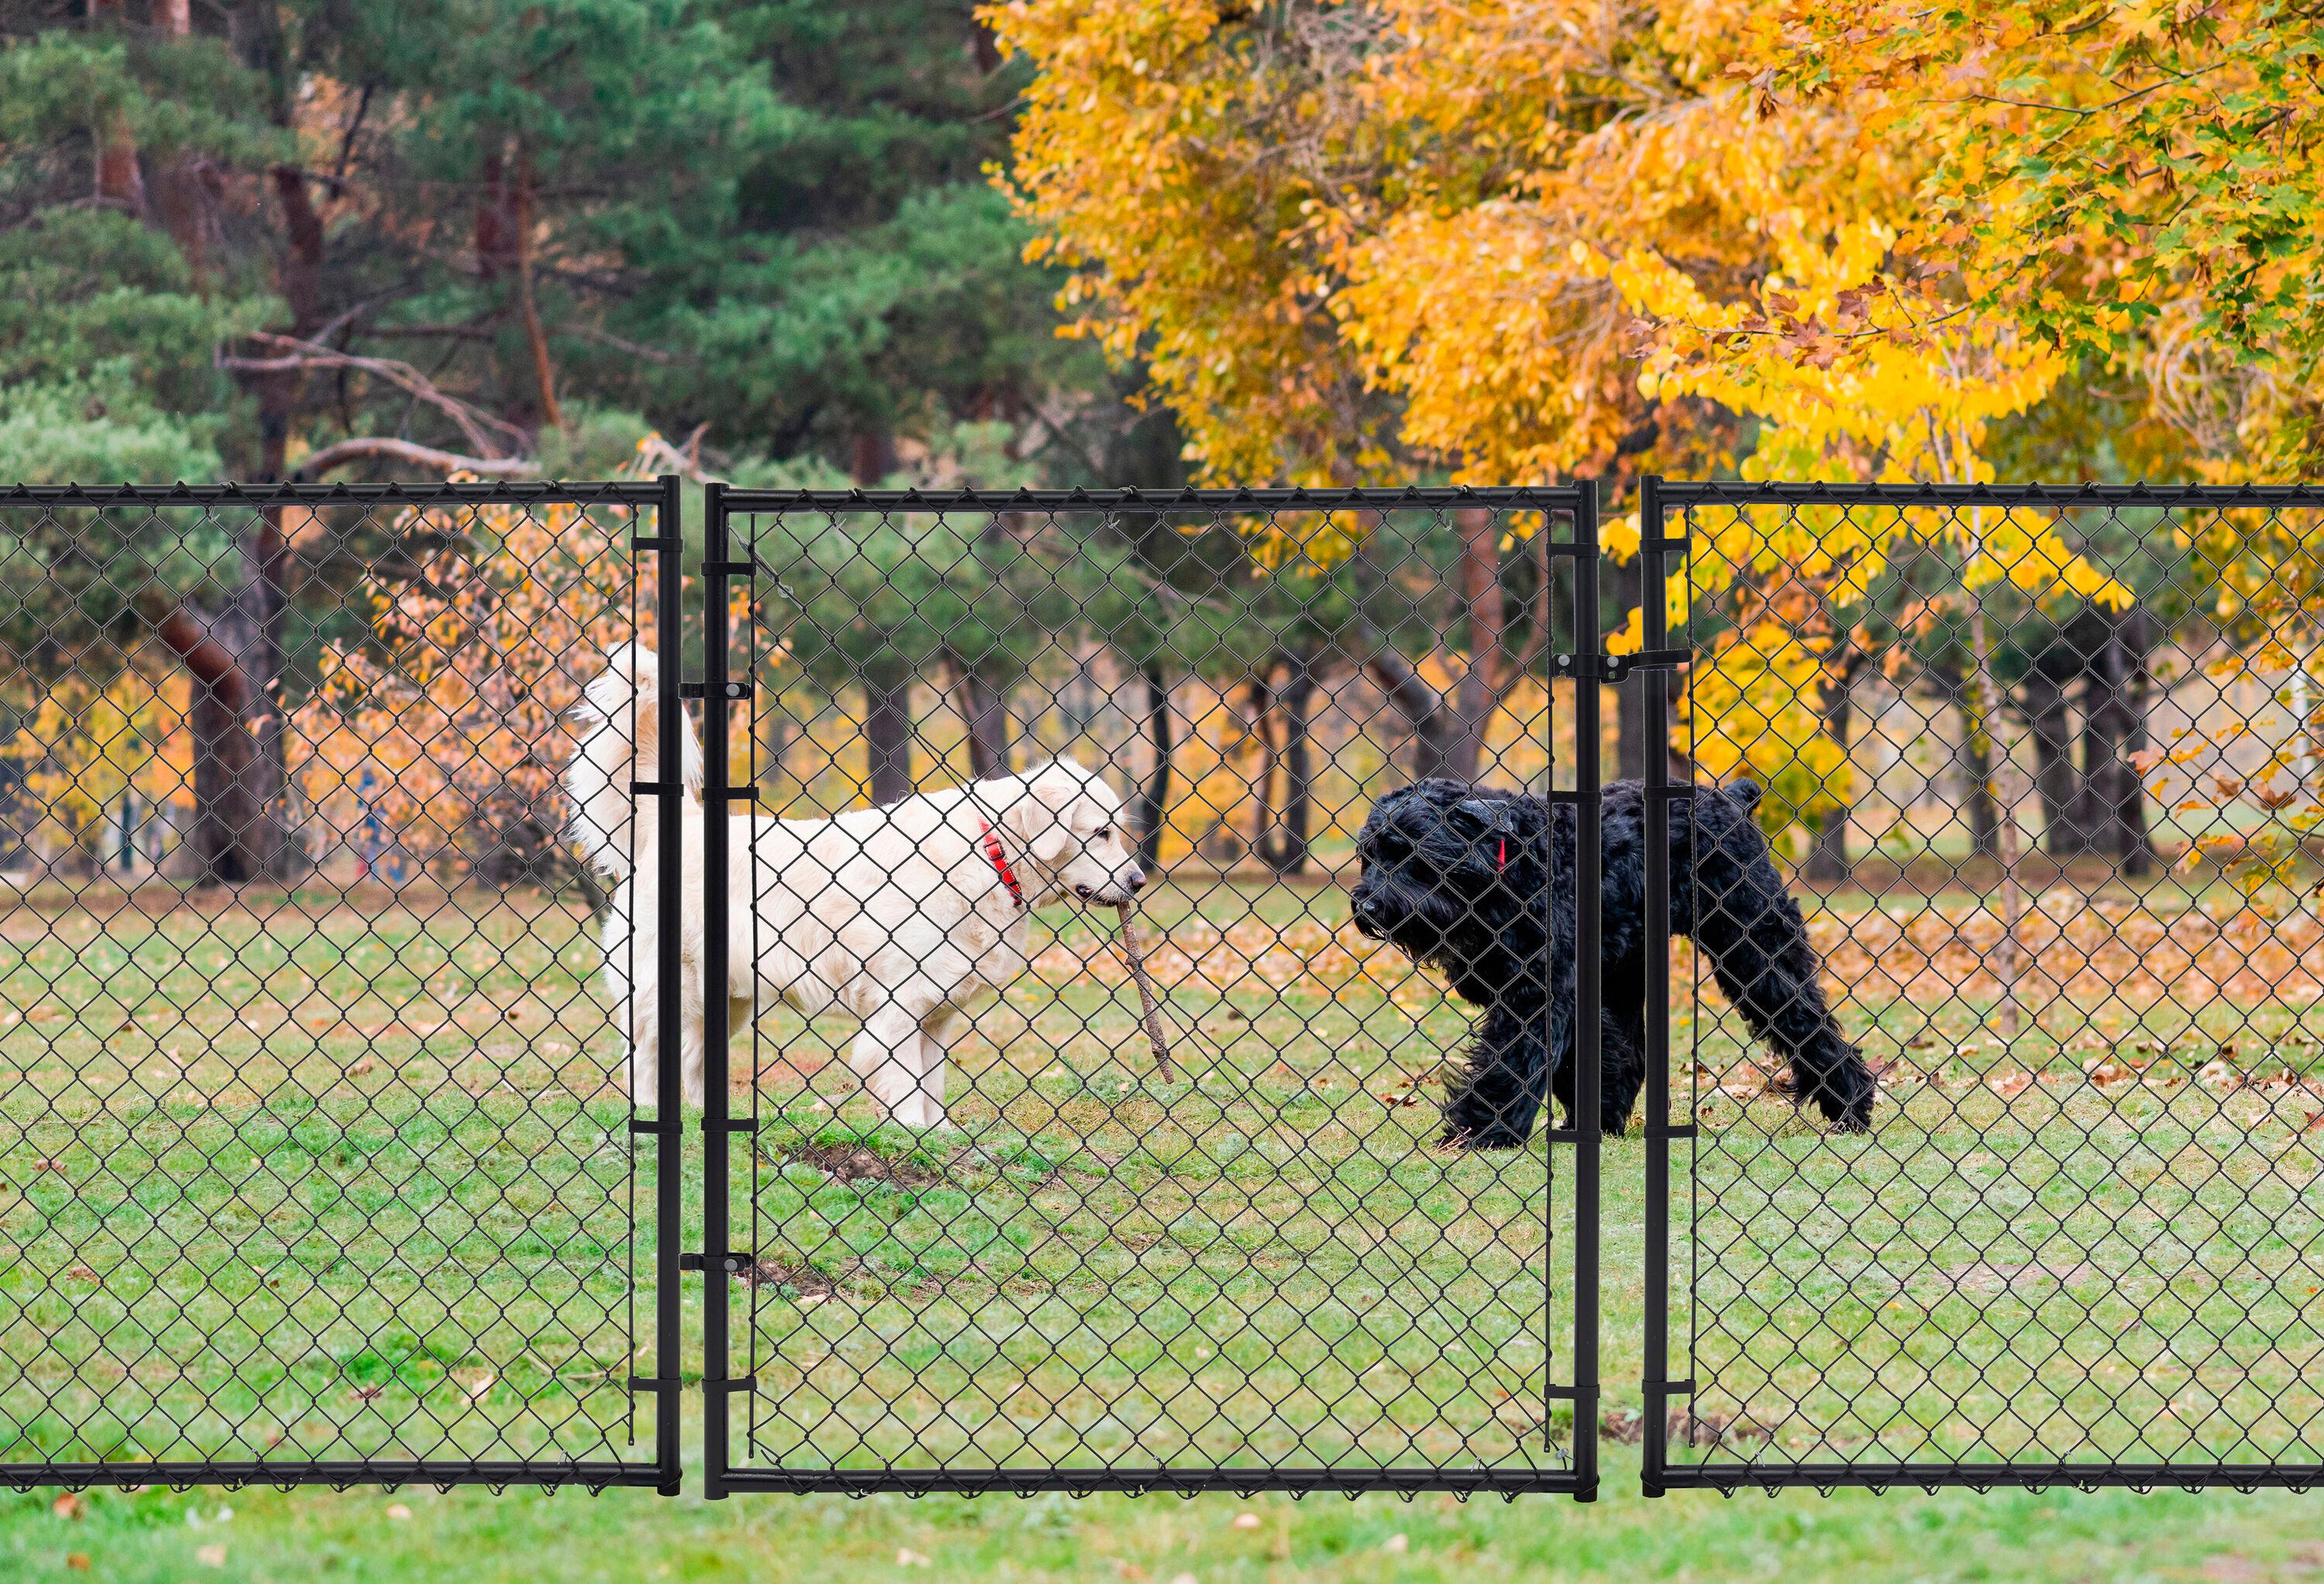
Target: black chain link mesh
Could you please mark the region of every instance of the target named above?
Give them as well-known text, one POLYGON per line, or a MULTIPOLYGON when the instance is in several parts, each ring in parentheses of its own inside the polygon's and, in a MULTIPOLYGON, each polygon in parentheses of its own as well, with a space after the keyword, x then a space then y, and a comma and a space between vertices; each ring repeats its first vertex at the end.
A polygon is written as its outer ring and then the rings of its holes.
POLYGON ((5 1481, 385 1479, 667 1483, 675 1465, 631 1378, 655 1374, 656 1260, 653 1151, 635 1155, 593 888, 571 857, 560 778, 588 654, 652 623, 652 558, 633 559, 663 493, 646 485, 25 490, 0 493, 0 1471, 5 1481))
POLYGON ((2319 1332, 2324 1108, 2316 1000, 2324 986, 2316 857, 2324 491, 1665 485, 1671 527, 1687 535, 1686 585, 1669 618, 1693 654, 1674 725, 1680 782, 1755 781, 1840 1022, 1880 1074, 1871 1131, 1827 1133, 1689 951, 1680 949, 1672 1060, 1679 1165, 1670 1246, 1681 1388, 1650 1430, 1649 1480, 1667 1484, 2308 1483, 2324 1463, 2324 1332, 2319 1332))
MULTIPOLYGON (((1354 836, 1375 797, 1424 769, 1535 792, 1573 782, 1573 685, 1548 680, 1596 617, 1574 624, 1574 492, 730 496, 732 679, 726 761, 762 823, 734 833, 733 962, 762 965, 733 1069, 732 1275, 717 1271, 721 1208, 712 1210, 713 1314, 730 1292, 738 1380, 731 1450, 713 1418, 714 1489, 1580 1488, 1595 1479, 1590 1441, 1576 1454, 1572 1199, 1552 1193, 1549 1144, 1496 1153, 1436 1148, 1444 1082, 1476 1016, 1403 955, 1351 927, 1354 836), (1106 788, 1060 847, 1038 767, 1061 757, 1103 774, 1106 788), (1136 926, 1172 1071, 1161 1071, 1122 945, 1136 926), (1102 883, 1129 864, 1148 878, 1124 916, 1102 883), (988 953, 993 988, 935 1009, 988 953)), ((717 1336, 708 1367, 715 1398, 729 1368, 717 1336)))

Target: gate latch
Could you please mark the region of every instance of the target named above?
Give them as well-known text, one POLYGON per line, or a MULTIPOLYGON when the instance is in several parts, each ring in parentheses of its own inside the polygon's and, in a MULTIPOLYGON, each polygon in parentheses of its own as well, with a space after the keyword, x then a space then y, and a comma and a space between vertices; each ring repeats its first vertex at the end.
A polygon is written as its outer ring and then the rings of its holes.
POLYGON ((680 1252, 678 1262, 680 1272, 698 1272, 715 1267, 732 1275, 751 1269, 754 1263, 752 1257, 744 1254, 730 1252, 715 1255, 680 1252), (715 1267, 705 1261, 715 1261, 715 1267))
MULTIPOLYGON (((722 695, 728 700, 742 700, 751 696, 752 686, 749 682, 730 680, 722 686, 722 695)), ((707 684, 701 681, 681 681, 678 691, 681 699, 705 699, 707 695, 707 684)))
POLYGON ((1691 649, 1664 649, 1623 655, 1588 655, 1559 654, 1554 657, 1554 671, 1558 677, 1594 679, 1609 685, 1618 684, 1634 671, 1673 670, 1694 658, 1691 649))

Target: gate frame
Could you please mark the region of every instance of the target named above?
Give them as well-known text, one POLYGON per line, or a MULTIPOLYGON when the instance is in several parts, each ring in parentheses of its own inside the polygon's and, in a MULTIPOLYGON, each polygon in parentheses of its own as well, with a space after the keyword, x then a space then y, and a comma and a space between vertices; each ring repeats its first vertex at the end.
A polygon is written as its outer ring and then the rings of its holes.
MULTIPOLYGON (((1695 1394, 1693 1378, 1670 1379, 1670 1142, 1697 1137, 1693 1122, 1671 1126, 1669 952, 1648 952, 1645 1264, 1646 1302, 1642 1490, 1650 1498, 1678 1489, 1713 1489, 1730 1496, 1739 1489, 1939 1487, 1994 1488, 2309 1488, 2324 1484, 2324 1464, 2089 1461, 1674 1463, 1670 1460, 1669 1403, 1695 1394)), ((1651 556, 1641 577, 1647 647, 1667 642, 1666 583, 1674 553, 1683 578, 1691 533, 1667 534, 1667 513, 1676 508, 1690 530, 1694 507, 1797 506, 1923 508, 2291 509, 2324 510, 2324 485, 2223 485, 1781 483, 1669 480, 1647 475, 1640 479, 1641 551, 1651 556)), ((1648 711, 1646 887, 1649 930, 1669 924, 1668 806, 1693 790, 1667 781, 1670 705, 1648 711)))
MULTIPOLYGON (((644 1487, 669 1497, 680 1492, 681 1156, 678 1063, 660 1063, 653 1121, 629 1119, 632 1169, 637 1138, 655 1138, 655 1300, 650 1331, 657 1377, 629 1376, 627 1392, 656 1395, 651 1458, 636 1462, 511 1459, 189 1459, 142 1461, 0 1463, 0 1490, 55 1486, 327 1485, 342 1489, 357 1484, 611 1488, 644 1487)), ((652 553, 658 576, 656 616, 662 731, 656 781, 632 783, 632 796, 656 797, 662 862, 657 917, 659 983, 678 985, 681 893, 676 882, 682 805, 677 638, 682 610, 679 563, 683 543, 680 479, 665 474, 650 481, 321 483, 302 482, 164 485, 12 485, 0 488, 0 509, 238 509, 258 513, 283 507, 474 508, 493 505, 626 508, 634 513, 627 543, 633 610, 639 556, 652 553), (652 513, 651 532, 638 520, 652 513)), ((679 1023, 675 996, 659 997, 657 1026, 663 1050, 676 1050, 679 1023)), ((634 1239, 641 1219, 632 1202, 630 1237, 634 1239)))
MULTIPOLYGON (((758 1389, 755 1378, 733 1375, 730 1327, 733 1275, 749 1268, 754 1256, 732 1249, 729 1137, 757 1131, 756 1117, 729 1116, 731 1031, 724 995, 705 995, 704 1253, 684 1256, 685 1267, 704 1272, 705 1500, 742 1493, 835 1494, 1237 1493, 1558 1494, 1594 1502, 1599 1487, 1600 1133, 1600 864, 1578 861, 1600 847, 1600 755, 1582 749, 1599 741, 1600 690, 1576 687, 1576 788, 1546 796, 1576 807, 1575 1128, 1543 1128, 1545 1317, 1555 1314, 1554 1146, 1573 1145, 1574 1222, 1568 1271, 1572 1305, 1572 1384, 1545 1379, 1542 1434, 1546 1441, 1551 1403, 1571 1402, 1574 1419, 1566 1468, 1512 1470, 1383 1467, 784 1469, 734 1464, 730 1397, 758 1389)), ((683 691, 704 701, 706 922, 729 913, 726 822, 715 815, 731 802, 756 808, 756 787, 733 785, 727 706, 753 686, 728 676, 731 578, 776 577, 748 546, 737 560, 730 532, 733 516, 788 511, 1027 512, 1138 511, 1542 511, 1545 535, 1561 514, 1573 524, 1570 541, 1548 540, 1551 557, 1573 561, 1574 653, 1555 655, 1545 677, 1608 678, 1600 655, 1598 483, 1582 479, 1567 486, 1515 487, 914 490, 745 490, 705 483, 704 678, 683 691)), ((725 929, 706 927, 706 983, 722 983, 728 968, 725 929)), ((1554 769, 1554 714, 1545 699, 1544 726, 1554 769)), ((1554 1355, 1545 1329, 1545 1375, 1554 1355)))

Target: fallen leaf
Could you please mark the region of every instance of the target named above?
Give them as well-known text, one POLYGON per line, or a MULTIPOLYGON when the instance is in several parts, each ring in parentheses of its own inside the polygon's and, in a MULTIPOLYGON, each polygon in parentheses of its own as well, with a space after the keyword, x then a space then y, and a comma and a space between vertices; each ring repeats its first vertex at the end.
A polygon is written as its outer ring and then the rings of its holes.
POLYGON ((899 1548, 896 1558, 896 1564, 900 1567, 924 1567, 931 1565, 931 1560, 928 1556, 908 1548, 899 1548))
POLYGON ((375 1069, 375 1064, 372 1058, 366 1055, 356 1062, 347 1069, 347 1076, 357 1077, 367 1075, 375 1069))
POLYGON ((227 1548, 222 1542, 197 1548, 196 1560, 203 1565, 215 1568, 223 1567, 226 1559, 227 1548))
POLYGON ((2021 1071, 1999 1075, 1987 1080, 1987 1085, 2005 1100, 2013 1098, 2033 1085, 2035 1080, 2032 1073, 2021 1071))
POLYGON ((496 1374, 492 1370, 476 1367, 468 1367, 451 1371, 452 1378, 472 1400, 481 1400, 496 1380, 496 1374))
POLYGON ((1409 1543, 1407 1536, 1401 1532, 1390 1536, 1383 1544, 1381 1548, 1385 1552, 1400 1554, 1409 1552, 1409 1543))
POLYGON ((1232 1519, 1231 1526, 1238 1530, 1255 1530, 1260 1527, 1261 1521, 1257 1514, 1250 1512, 1240 1513, 1232 1519))
POLYGON ((80 1518, 83 1508, 82 1497, 77 1493, 68 1491, 58 1496, 51 1503, 51 1511, 57 1516, 69 1520, 80 1518))
POLYGON ((361 1401, 372 1401, 383 1395, 385 1388, 382 1386, 376 1386, 354 1387, 352 1393, 354 1397, 361 1401))
POLYGON ((78 1280, 95 1283, 100 1279, 96 1272, 86 1265, 77 1264, 69 1268, 67 1274, 69 1277, 78 1280))
POLYGON ((86 1552, 75 1552, 67 1554, 66 1564, 71 1570, 85 1571, 89 1570, 92 1565, 89 1554, 86 1552))
POLYGON ((386 1516, 389 1520, 399 1522, 410 1520, 413 1515, 410 1508, 403 1503, 394 1503, 386 1507, 386 1516))

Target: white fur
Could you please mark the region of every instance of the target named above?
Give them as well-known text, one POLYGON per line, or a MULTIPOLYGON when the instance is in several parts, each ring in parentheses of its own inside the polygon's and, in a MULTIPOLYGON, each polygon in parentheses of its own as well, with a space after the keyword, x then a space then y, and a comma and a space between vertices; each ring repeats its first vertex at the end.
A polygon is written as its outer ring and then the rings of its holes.
MULTIPOLYGON (((1026 772, 815 821, 734 816, 730 838, 727 994, 732 1030, 746 1027, 759 1005, 780 999, 807 1015, 842 1008, 862 1019, 848 1063, 890 1118, 910 1128, 948 1127, 943 1104, 946 1053, 975 995, 1003 987, 1027 966, 1030 907, 1069 894, 1107 905, 1127 901, 1144 878, 1119 828, 1121 802, 1100 774, 1062 760, 1026 772), (981 837, 989 823, 1026 897, 1023 908, 1011 898, 981 837)), ((614 651, 578 712, 586 729, 567 772, 576 846, 617 885, 604 935, 609 992, 624 1011, 632 1101, 653 1103, 658 1066, 654 1012, 658 820, 636 815, 627 781, 653 779, 658 741, 652 654, 633 645, 614 651)), ((703 809, 696 791, 701 753, 689 727, 683 746, 688 789, 682 806, 681 1082, 687 1101, 699 1104, 703 1090, 703 809)))

